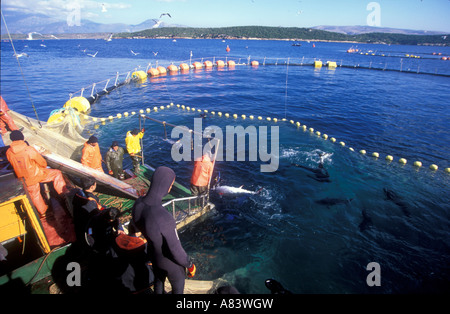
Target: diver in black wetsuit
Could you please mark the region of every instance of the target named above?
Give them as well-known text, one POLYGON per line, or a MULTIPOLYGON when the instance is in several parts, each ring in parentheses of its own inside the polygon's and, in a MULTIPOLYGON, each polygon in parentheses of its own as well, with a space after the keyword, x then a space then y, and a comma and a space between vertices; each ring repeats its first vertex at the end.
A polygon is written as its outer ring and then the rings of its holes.
POLYGON ((152 261, 155 278, 154 292, 161 295, 164 291, 164 282, 167 277, 171 285, 173 294, 183 294, 186 272, 184 268, 188 268, 188 276, 191 277, 195 274, 195 265, 190 262, 190 259, 184 250, 180 242, 176 229, 176 223, 173 217, 162 205, 162 200, 169 192, 175 180, 175 174, 172 169, 165 167, 158 167, 152 176, 150 189, 144 197, 140 197, 136 202, 132 210, 132 222, 142 233, 148 241, 148 251, 151 262, 152 261))
POLYGON ((323 159, 324 153, 319 153, 320 159, 320 161, 318 165, 318 168, 312 168, 297 164, 291 164, 294 166, 308 170, 314 173, 314 176, 308 175, 307 176, 316 180, 320 182, 330 182, 332 181, 328 178, 330 177, 328 171, 324 168, 323 163, 323 159))

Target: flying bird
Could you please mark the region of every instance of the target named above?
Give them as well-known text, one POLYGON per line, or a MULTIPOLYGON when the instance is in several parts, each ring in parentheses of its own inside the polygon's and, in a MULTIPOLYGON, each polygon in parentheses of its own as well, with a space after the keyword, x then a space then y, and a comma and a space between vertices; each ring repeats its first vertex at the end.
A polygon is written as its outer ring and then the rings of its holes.
POLYGON ((106 6, 103 2, 102 5, 102 12, 107 12, 106 6))
POLYGON ((132 50, 130 50, 132 54, 137 55, 140 53, 137 53, 132 50))
POLYGON ((22 57, 24 56, 29 57, 29 55, 25 53, 21 52, 23 53, 16 53, 13 55, 17 58, 22 57))
POLYGON ((158 52, 153 52, 154 56, 157 56, 158 52))
POLYGON ((165 15, 169 16, 171 19, 171 15, 168 13, 162 13, 160 16, 160 18, 165 15))
POLYGON ((90 54, 86 54, 88 55, 94 58, 95 58, 98 52, 98 50, 94 55, 90 54))

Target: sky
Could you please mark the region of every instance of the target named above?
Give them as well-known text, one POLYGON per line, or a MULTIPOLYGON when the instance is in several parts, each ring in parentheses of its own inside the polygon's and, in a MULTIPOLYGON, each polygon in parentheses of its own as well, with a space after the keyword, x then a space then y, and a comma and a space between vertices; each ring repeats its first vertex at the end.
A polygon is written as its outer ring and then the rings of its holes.
POLYGON ((321 25, 344 26, 362 25, 419 30, 450 32, 450 0, 300 0, 120 0, 107 0, 103 1, 81 0, 1 0, 2 9, 13 9, 24 12, 42 13, 63 20, 70 14, 78 11, 82 20, 86 19, 99 23, 122 23, 136 25, 148 19, 159 19, 162 13, 169 13, 171 17, 165 15, 160 18, 164 23, 193 27, 218 27, 255 25, 264 26, 299 27, 312 27, 321 25))

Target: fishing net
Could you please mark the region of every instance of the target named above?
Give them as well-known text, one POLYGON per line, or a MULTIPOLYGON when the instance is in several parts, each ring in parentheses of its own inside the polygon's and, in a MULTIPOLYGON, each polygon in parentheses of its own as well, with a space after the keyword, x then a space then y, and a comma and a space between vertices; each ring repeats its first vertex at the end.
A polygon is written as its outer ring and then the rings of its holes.
MULTIPOLYGON (((57 112, 59 118, 50 124, 45 122, 41 122, 11 110, 8 112, 19 129, 21 129, 26 141, 31 145, 37 145, 42 147, 49 151, 74 160, 80 160, 82 147, 88 139, 82 136, 83 132, 83 123, 73 108, 64 108, 64 112, 57 112)), ((5 145, 9 145, 10 141, 9 136, 4 136, 5 145)))

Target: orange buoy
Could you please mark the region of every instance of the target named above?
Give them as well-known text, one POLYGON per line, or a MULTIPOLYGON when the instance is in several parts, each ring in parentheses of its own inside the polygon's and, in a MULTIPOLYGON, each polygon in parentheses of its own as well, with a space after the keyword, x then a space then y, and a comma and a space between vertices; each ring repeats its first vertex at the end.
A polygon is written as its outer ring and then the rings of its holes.
POLYGON ((185 63, 181 63, 183 64, 179 64, 181 65, 179 66, 181 71, 185 71, 189 70, 189 65, 185 63))
POLYGON ((212 67, 213 66, 212 62, 207 60, 207 61, 204 62, 204 66, 207 68, 212 67))
POLYGON ((173 65, 169 65, 167 68, 168 71, 173 73, 174 72, 178 72, 178 67, 172 64, 173 65))
POLYGON ((226 51, 229 52, 230 50, 229 46, 227 45, 226 51))
POLYGON ((155 68, 150 68, 147 72, 148 75, 153 76, 157 76, 159 75, 159 71, 155 68))
POLYGON ((193 65, 194 69, 200 69, 204 66, 199 62, 194 62, 193 65))
POLYGON ((234 67, 235 66, 235 62, 231 60, 230 59, 227 63, 228 67, 234 67))
POLYGON ((251 65, 254 66, 259 66, 259 62, 255 60, 251 62, 251 65))
POLYGON ((166 68, 165 68, 162 66, 158 66, 157 69, 161 75, 166 74, 167 72, 166 68))
POLYGON ((220 68, 224 67, 225 65, 225 64, 222 60, 218 60, 216 63, 217 67, 220 68))

